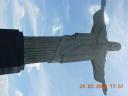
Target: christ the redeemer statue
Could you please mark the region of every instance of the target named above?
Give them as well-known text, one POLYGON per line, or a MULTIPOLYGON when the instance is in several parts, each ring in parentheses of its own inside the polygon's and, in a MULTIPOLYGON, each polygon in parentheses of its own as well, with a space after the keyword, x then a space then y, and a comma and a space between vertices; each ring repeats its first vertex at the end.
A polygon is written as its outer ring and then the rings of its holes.
MULTIPOLYGON (((107 51, 116 51, 120 50, 121 46, 120 44, 116 42, 112 42, 107 40, 107 34, 106 27, 104 19, 104 12, 106 1, 107 0, 102 0, 101 3, 101 9, 95 13, 93 17, 93 21, 94 23, 92 28, 91 33, 76 33, 73 35, 56 36, 40 37, 31 37, 23 36, 23 33, 13 29, 0 29, 0 74, 6 74, 15 73, 19 72, 24 69, 24 65, 26 64, 44 62, 53 63, 58 62, 63 63, 80 61, 91 60, 92 62, 94 75, 94 79, 99 82, 100 82, 105 85, 105 81, 104 74, 105 76, 104 70, 106 58, 107 51)), ((106 95, 107 88, 103 88, 104 95, 105 93, 106 95)))

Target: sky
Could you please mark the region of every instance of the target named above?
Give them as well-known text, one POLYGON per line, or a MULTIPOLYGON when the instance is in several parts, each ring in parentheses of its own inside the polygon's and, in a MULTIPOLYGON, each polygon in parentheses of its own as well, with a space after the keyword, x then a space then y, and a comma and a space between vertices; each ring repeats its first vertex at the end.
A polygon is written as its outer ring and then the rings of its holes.
MULTIPOLYGON (((99 9, 100 5, 100 0, 37 0, 0 0, 0 28, 18 29, 24 33, 24 36, 54 36, 71 35, 76 32, 81 33, 90 33, 93 24, 92 17, 95 12, 99 9)), ((55 63, 41 63, 31 64, 26 66, 24 71, 18 73, 7 75, 0 75, 0 96, 104 96, 101 88, 97 89, 96 88, 88 89, 90 88, 80 89, 80 84, 101 84, 94 80, 92 66, 90 61, 81 61, 83 62, 63 63, 65 64, 55 63)), ((128 0, 107 0, 107 3, 105 11, 105 21, 107 26, 107 30, 108 40, 113 41, 120 42, 122 47, 120 51, 114 52, 108 52, 105 67, 105 79, 107 84, 123 84, 124 87, 122 89, 114 88, 108 88, 107 96, 128 96, 128 79, 127 72, 128 64, 127 60, 128 56, 127 51, 128 53, 128 34, 127 29, 128 21, 127 19, 128 15, 127 8, 128 0)))

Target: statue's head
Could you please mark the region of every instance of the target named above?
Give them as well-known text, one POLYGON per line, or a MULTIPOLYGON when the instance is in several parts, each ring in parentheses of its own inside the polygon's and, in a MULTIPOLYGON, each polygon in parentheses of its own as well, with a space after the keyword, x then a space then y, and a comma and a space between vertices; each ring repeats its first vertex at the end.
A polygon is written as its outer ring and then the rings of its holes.
POLYGON ((108 51, 117 51, 121 49, 121 44, 116 42, 108 42, 108 51))

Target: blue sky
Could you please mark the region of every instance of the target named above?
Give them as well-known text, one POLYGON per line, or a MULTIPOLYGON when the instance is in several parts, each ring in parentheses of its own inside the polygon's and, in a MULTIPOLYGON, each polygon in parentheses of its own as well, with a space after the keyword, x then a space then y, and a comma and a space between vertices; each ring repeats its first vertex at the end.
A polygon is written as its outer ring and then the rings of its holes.
MULTIPOLYGON (((0 0, 0 28, 19 29, 23 32, 25 36, 59 36, 68 34, 70 35, 76 32, 83 33, 90 32, 93 23, 92 18, 93 13, 99 8, 100 4, 100 0, 37 0, 0 0)), ((85 61, 83 62, 67 63, 63 64, 55 63, 42 63, 27 65, 25 68, 25 70, 18 74, 4 75, 0 77, 0 96, 104 96, 101 89, 79 89, 80 84, 100 84, 94 80, 92 66, 90 61, 85 61)), ((128 53, 128 41, 127 37, 128 37, 127 27, 128 23, 127 16, 128 18, 127 8, 128 0, 107 0, 106 13, 105 11, 106 17, 105 15, 108 33, 108 39, 113 41, 120 42, 122 46, 121 50, 117 52, 108 52, 106 64, 105 69, 105 78, 107 84, 124 84, 124 89, 110 88, 108 90, 108 96, 128 96, 128 79, 127 72, 128 64, 127 60, 128 56, 127 51, 128 53)))

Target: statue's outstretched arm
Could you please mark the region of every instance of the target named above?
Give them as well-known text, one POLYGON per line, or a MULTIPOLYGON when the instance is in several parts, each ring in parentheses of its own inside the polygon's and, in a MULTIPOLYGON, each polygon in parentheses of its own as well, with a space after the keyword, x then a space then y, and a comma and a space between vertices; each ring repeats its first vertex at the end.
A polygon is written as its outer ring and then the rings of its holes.
POLYGON ((106 0, 101 0, 101 9, 96 12, 93 16, 93 26, 91 32, 92 33, 94 33, 98 35, 101 33, 103 33, 106 37, 107 33, 106 35, 107 31, 106 33, 106 28, 104 16, 104 9, 106 4, 106 0))
POLYGON ((105 54, 98 56, 94 59, 96 60, 91 60, 93 67, 94 79, 99 82, 103 84, 104 87, 105 86, 105 87, 106 88, 102 88, 104 95, 108 94, 107 93, 107 85, 106 87, 105 84, 106 86, 105 79, 105 73, 104 69, 106 60, 106 54, 105 54))

